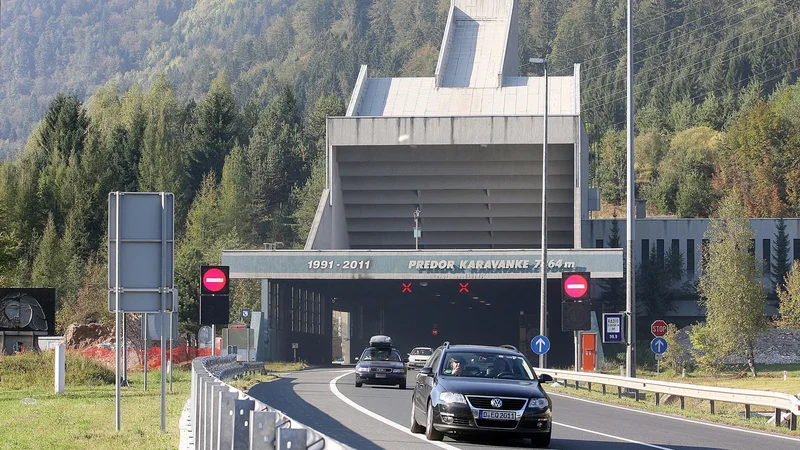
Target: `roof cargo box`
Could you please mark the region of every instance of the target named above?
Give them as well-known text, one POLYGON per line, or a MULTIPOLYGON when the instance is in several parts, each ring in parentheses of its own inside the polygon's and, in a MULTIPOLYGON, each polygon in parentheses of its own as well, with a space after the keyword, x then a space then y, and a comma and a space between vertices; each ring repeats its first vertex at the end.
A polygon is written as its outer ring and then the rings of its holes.
POLYGON ((373 347, 385 347, 392 348, 392 341, 391 337, 383 335, 375 335, 370 338, 369 345, 373 347))

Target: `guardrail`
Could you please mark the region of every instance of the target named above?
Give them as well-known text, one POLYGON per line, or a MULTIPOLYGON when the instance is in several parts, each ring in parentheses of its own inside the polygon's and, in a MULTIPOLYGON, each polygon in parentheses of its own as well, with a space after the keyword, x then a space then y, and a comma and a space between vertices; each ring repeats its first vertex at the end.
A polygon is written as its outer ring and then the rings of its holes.
POLYGON ((223 379, 239 376, 248 372, 264 372, 264 363, 254 362, 237 363, 235 354, 230 356, 196 358, 192 364, 191 407, 191 426, 193 438, 193 448, 198 450, 221 449, 243 450, 252 449, 306 449, 353 450, 339 442, 290 418, 280 411, 265 404, 224 383, 223 379))
POLYGON ((660 405, 662 394, 675 396, 680 399, 680 408, 684 409, 686 397, 700 399, 709 401, 711 414, 715 412, 715 401, 741 404, 745 405, 745 418, 749 419, 751 415, 750 405, 766 406, 775 409, 775 426, 781 426, 784 419, 783 411, 789 412, 788 425, 791 430, 797 430, 797 418, 800 413, 800 399, 792 395, 770 391, 738 389, 690 384, 675 383, 658 380, 635 378, 593 373, 548 369, 535 369, 540 374, 548 374, 553 377, 555 381, 562 379, 567 387, 567 381, 574 381, 576 390, 580 388, 580 383, 586 383, 588 391, 592 391, 592 383, 601 385, 602 394, 606 394, 606 386, 617 386, 617 397, 623 397, 622 389, 633 391, 635 399, 639 401, 639 391, 651 392, 655 394, 655 404, 660 405))

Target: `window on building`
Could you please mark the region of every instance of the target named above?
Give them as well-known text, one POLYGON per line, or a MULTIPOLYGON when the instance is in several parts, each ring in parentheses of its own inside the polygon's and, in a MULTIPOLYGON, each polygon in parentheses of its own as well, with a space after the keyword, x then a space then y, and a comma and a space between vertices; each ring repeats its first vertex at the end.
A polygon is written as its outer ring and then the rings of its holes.
POLYGON ((750 239, 749 247, 748 249, 749 253, 753 258, 756 270, 758 266, 757 267, 758 262, 755 256, 756 256, 756 251, 755 253, 756 245, 756 240, 754 239, 750 239))
POLYGON ((656 244, 656 260, 659 267, 663 267, 665 259, 665 244, 664 239, 657 239, 656 244))
POLYGON ((694 275, 695 271, 695 243, 694 239, 687 239, 686 256, 686 270, 688 274, 694 275))
POLYGON ((671 251, 674 255, 678 255, 680 252, 679 239, 672 239, 671 244, 671 251))
POLYGON ((770 273, 771 261, 771 254, 770 252, 771 248, 771 244, 770 239, 762 239, 762 252, 763 274, 768 277, 770 273))
POLYGON ((641 244, 641 261, 649 261, 649 256, 650 248, 649 239, 642 239, 641 244))
POLYGON ((793 239, 793 256, 792 261, 800 259, 800 239, 793 239))
POLYGON ((604 248, 604 241, 601 239, 597 239, 596 242, 596 248, 604 248))

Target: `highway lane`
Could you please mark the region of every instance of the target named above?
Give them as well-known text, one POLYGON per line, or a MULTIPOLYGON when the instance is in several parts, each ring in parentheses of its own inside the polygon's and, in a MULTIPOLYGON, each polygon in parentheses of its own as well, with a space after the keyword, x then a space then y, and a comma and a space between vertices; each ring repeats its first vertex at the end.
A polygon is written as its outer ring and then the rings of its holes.
MULTIPOLYGON (((423 436, 409 434, 410 402, 416 371, 409 371, 408 389, 402 390, 395 387, 369 387, 355 388, 352 369, 318 369, 289 374, 276 381, 261 384, 251 389, 250 395, 284 412, 295 419, 357 449, 382 449, 437 448, 460 449, 493 448, 530 448, 529 441, 518 439, 485 440, 467 442, 447 438, 441 443, 428 443, 423 436)), ((706 449, 800 449, 800 439, 708 423, 585 400, 553 393, 554 419, 552 449, 645 449, 649 448, 683 450, 706 449)))

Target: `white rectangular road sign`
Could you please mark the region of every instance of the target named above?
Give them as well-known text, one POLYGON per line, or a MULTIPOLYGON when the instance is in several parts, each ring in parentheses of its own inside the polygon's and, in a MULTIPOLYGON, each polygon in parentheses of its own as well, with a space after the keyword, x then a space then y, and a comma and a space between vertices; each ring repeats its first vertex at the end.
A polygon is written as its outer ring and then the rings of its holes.
POLYGON ((109 194, 108 207, 109 218, 108 239, 108 290, 109 312, 116 312, 117 290, 119 290, 119 310, 132 313, 153 313, 165 310, 175 310, 170 290, 174 283, 174 194, 168 193, 113 192, 109 194))

